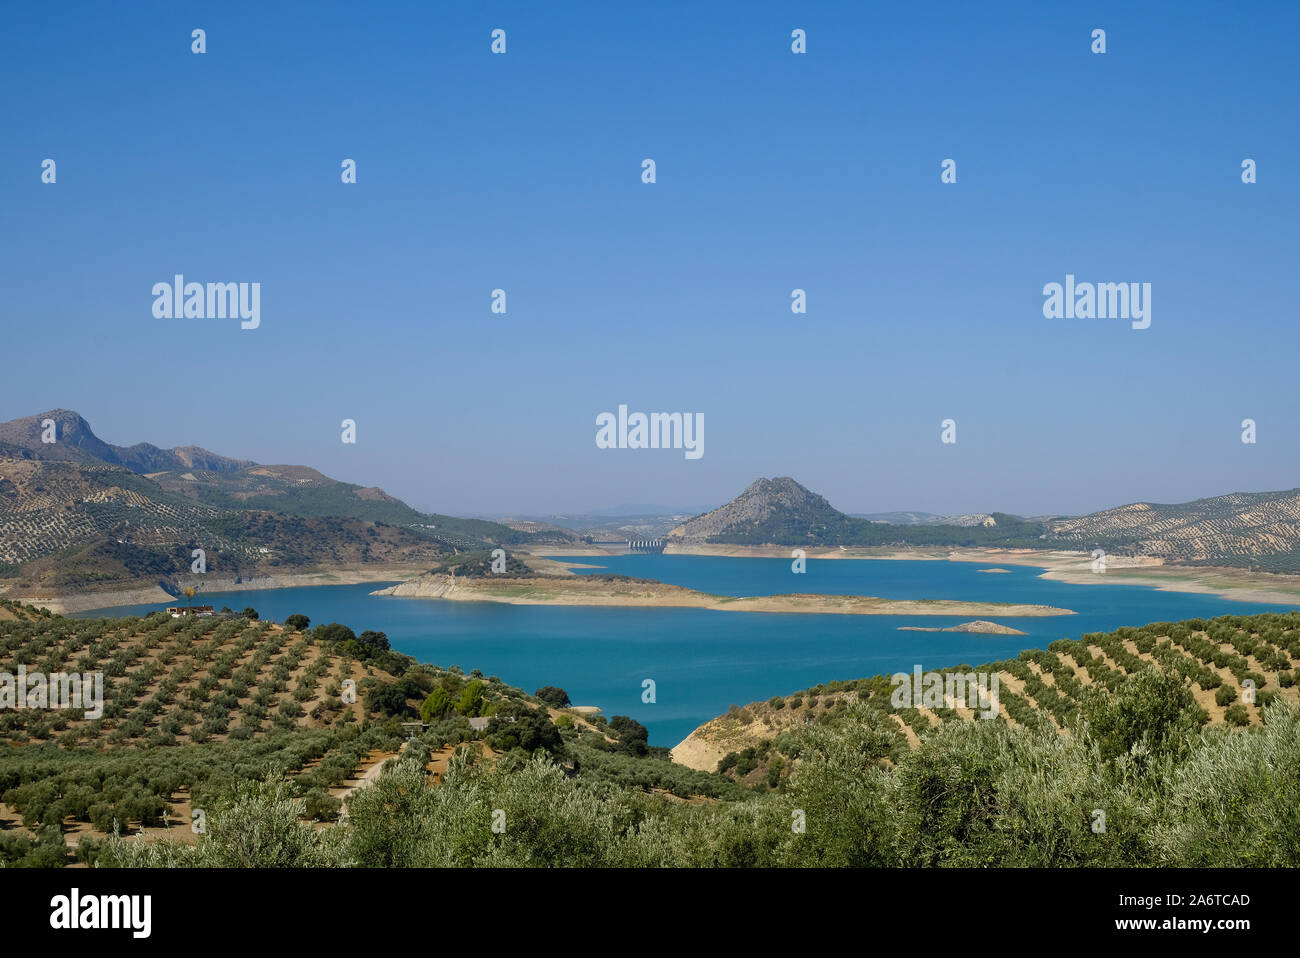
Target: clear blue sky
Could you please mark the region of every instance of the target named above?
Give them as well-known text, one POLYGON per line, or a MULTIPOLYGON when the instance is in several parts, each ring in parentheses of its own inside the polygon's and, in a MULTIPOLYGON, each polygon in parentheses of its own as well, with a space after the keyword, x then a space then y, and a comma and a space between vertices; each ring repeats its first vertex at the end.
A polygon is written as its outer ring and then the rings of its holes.
POLYGON ((758 475, 793 475, 843 509, 1057 513, 1300 485, 1300 418, 1296 417, 1300 3, 999 4, 993 13, 976 4, 237 3, 30 4, 9 9, 0 43, 4 130, 0 145, 4 280, 0 419, 73 407, 112 443, 199 444, 226 455, 312 465, 338 478, 382 486, 421 508, 456 513, 582 511, 630 501, 690 505, 723 502, 758 475), (180 271, 190 280, 261 282, 261 328, 245 332, 230 320, 154 319, 150 287, 180 271), (618 407, 705 414, 705 455, 595 448, 595 416, 618 407), (1082 280, 1152 283, 1152 323, 1044 319, 1042 287, 1070 273, 1082 280), (489 312, 491 289, 507 290, 508 315, 489 312), (358 421, 356 446, 338 441, 342 418, 358 421), (789 312, 794 287, 808 290, 807 316, 789 312), (939 422, 957 420, 958 444, 941 445, 939 422), (1240 183, 1242 158, 1258 161, 1258 184, 1240 183), (1240 443, 1244 417, 1258 420, 1258 444, 1240 443), (957 160, 958 183, 940 184, 940 161, 957 160), (807 30, 808 54, 789 52, 793 28, 807 30), (358 184, 340 183, 342 159, 357 160, 358 184), (490 54, 490 32, 507 30, 507 54, 490 54), (43 158, 57 160, 57 184, 39 182, 43 158), (189 52, 194 27, 207 30, 207 54, 189 52), (642 158, 657 160, 658 183, 641 183, 642 158), (1089 52, 1095 27, 1107 30, 1107 54, 1089 52))

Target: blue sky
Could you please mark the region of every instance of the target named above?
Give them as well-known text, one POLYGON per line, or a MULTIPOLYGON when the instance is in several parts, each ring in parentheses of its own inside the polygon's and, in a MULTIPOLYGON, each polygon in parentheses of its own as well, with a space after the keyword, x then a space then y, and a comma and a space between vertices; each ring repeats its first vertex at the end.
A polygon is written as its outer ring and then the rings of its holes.
POLYGON ((456 513, 569 512, 639 501, 687 506, 721 503, 759 475, 792 475, 846 511, 1058 513, 1300 485, 1300 430, 1295 399, 1299 160, 1296 4, 998 4, 748 4, 76 4, 11 10, 0 44, 5 124, 0 150, 5 246, 0 419, 72 407, 113 443, 197 444, 239 458, 310 464, 338 478, 381 486, 421 508, 456 513), (679 451, 596 449, 594 417, 623 403, 635 410, 704 413, 705 456, 692 462, 679 451), (1044 319, 1042 287, 1070 273, 1083 281, 1152 283, 1152 323, 1044 319), (216 319, 155 319, 150 288, 179 272, 195 282, 261 282, 261 328, 216 319), (339 442, 341 419, 357 420, 357 445, 339 442), (942 419, 958 421, 958 443, 939 443, 942 419), (492 289, 507 290, 507 315, 489 312, 492 289), (1244 157, 1258 161, 1258 184, 1240 183, 1244 157), (942 159, 957 160, 958 183, 940 184, 942 159), (808 54, 790 53, 793 28, 807 30, 808 54), (790 313, 793 288, 807 290, 808 314, 790 313), (342 159, 357 160, 358 183, 340 183, 342 159), (207 54, 189 52, 194 27, 207 30, 207 54), (507 30, 507 54, 492 56, 490 32, 507 30), (57 184, 40 183, 43 158, 57 160, 57 184), (1090 53, 1091 30, 1107 30, 1107 53, 1090 53), (1258 443, 1239 441, 1245 417, 1258 421, 1258 443), (658 183, 640 182, 644 157, 656 159, 658 183))

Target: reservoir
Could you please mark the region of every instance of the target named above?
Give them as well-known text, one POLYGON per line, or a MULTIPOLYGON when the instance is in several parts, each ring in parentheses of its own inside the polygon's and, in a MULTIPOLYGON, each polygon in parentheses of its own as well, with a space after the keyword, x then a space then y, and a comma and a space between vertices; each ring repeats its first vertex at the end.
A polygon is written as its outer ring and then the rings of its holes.
MULTIPOLYGON (((370 596, 388 583, 215 593, 202 596, 203 603, 240 610, 251 605, 265 618, 281 621, 294 612, 309 616, 313 625, 333 622, 386 632, 393 647, 422 661, 480 671, 531 692, 548 684, 566 689, 575 705, 598 705, 606 715, 627 714, 646 725, 653 745, 674 746, 700 724, 736 705, 787 694, 821 683, 890 673, 1009 659, 1025 648, 1043 648, 1056 639, 1160 621, 1289 610, 1288 606, 1233 601, 1211 595, 1163 591, 1144 586, 1067 584, 1039 578, 1042 568, 1006 566, 1006 573, 982 573, 980 564, 939 560, 809 559, 805 574, 792 574, 790 559, 634 554, 564 559, 592 566, 578 573, 608 572, 650 578, 719 595, 742 596, 790 593, 857 594, 897 599, 943 599, 1044 604, 1074 610, 1075 616, 989 618, 1028 633, 1022 636, 900 631, 899 626, 947 627, 965 620, 961 617, 754 613, 685 608, 531 606, 370 596), (654 680, 656 702, 642 702, 644 679, 654 680)), ((76 618, 146 614, 170 603, 82 612, 76 618)))

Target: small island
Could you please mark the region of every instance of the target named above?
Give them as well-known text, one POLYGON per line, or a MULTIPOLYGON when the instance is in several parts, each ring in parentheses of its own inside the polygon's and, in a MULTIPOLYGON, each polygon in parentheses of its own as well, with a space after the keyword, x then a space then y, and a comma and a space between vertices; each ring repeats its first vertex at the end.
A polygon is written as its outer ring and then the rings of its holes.
POLYGON ((1007 635, 1027 635, 1023 631, 994 622, 983 620, 975 620, 954 626, 942 628, 936 627, 906 626, 900 626, 899 631, 950 632, 1007 635))

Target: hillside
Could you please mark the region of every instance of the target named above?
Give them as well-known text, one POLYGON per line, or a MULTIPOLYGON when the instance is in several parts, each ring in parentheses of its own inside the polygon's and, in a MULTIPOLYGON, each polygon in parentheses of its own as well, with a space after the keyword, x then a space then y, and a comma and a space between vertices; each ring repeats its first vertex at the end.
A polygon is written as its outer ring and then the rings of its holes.
POLYGON ((685 799, 697 796, 742 796, 744 792, 721 778, 672 765, 664 750, 646 747, 642 726, 542 700, 491 676, 423 663, 389 649, 386 635, 333 623, 311 628, 304 616, 273 624, 245 615, 72 620, 0 599, 0 674, 101 673, 103 689, 96 718, 84 708, 5 707, 0 713, 0 866, 16 864, 50 866, 96 861, 114 830, 133 838, 143 830, 191 845, 198 837, 190 827, 195 812, 216 811, 270 778, 278 779, 276 795, 296 803, 293 816, 309 828, 338 819, 345 803, 378 778, 385 762, 396 757, 417 761, 428 785, 436 784, 466 749, 492 762, 511 749, 538 747, 583 765, 583 777, 594 782, 629 781, 685 799), (423 728, 403 728, 402 722, 422 722, 423 728))
POLYGON ((669 540, 683 546, 705 543, 800 546, 883 546, 1042 547, 1043 523, 998 513, 977 517, 961 517, 961 524, 893 524, 852 517, 832 507, 825 498, 808 490, 790 477, 759 479, 722 507, 691 519, 671 531, 669 540))
POLYGON ((532 696, 479 673, 415 663, 384 648, 384 636, 332 624, 314 629, 230 619, 62 619, 0 602, 0 669, 98 668, 105 674, 105 715, 88 721, 73 710, 25 709, 4 713, 0 758, 0 864, 55 867, 77 862, 105 867, 937 867, 1294 867, 1300 863, 1300 716, 1292 684, 1300 653, 1300 613, 1168 623, 1063 641, 991 666, 1005 679, 998 718, 977 722, 953 708, 893 709, 886 678, 832 683, 733 711, 713 724, 758 731, 720 741, 722 775, 668 761, 637 721, 573 708, 562 688, 545 687, 532 696), (342 701, 340 675, 357 676, 359 710, 342 701), (1260 702, 1235 702, 1245 678, 1262 679, 1260 702), (425 724, 406 728, 418 705, 425 724))
POLYGON ((367 488, 335 480, 307 466, 251 464, 238 470, 218 471, 185 468, 150 472, 146 477, 166 491, 206 505, 227 509, 250 509, 281 512, 298 515, 343 516, 408 525, 423 520, 423 515, 377 487, 367 488))
POLYGON ((124 447, 104 442, 94 434, 89 424, 76 412, 58 409, 0 424, 0 458, 54 460, 115 465, 140 473, 171 469, 201 469, 216 472, 228 472, 254 465, 251 461, 226 458, 196 446, 188 446, 164 449, 145 443, 124 447), (49 443, 42 441, 45 420, 53 420, 55 441, 49 443))
POLYGON ((147 478, 166 491, 205 505, 231 510, 262 510, 307 517, 341 516, 407 527, 452 549, 473 549, 487 543, 509 545, 541 543, 572 543, 578 538, 565 528, 523 529, 496 522, 422 513, 378 487, 367 487, 335 480, 307 466, 253 464, 237 470, 209 471, 194 469, 174 469, 147 474, 147 478))
POLYGON ((761 530, 775 530, 777 534, 791 536, 797 541, 804 537, 815 537, 819 540, 842 535, 846 529, 856 528, 856 521, 836 510, 822 497, 811 492, 790 477, 771 479, 759 478, 732 500, 719 508, 692 519, 672 530, 670 537, 687 542, 735 541, 761 530))
POLYGON ((936 521, 920 513, 896 513, 899 523, 846 515, 791 478, 758 479, 730 503, 673 528, 670 539, 680 547, 702 544, 874 547, 1022 548, 1090 551, 1099 548, 1113 555, 1154 557, 1170 562, 1231 566, 1267 572, 1300 572, 1300 489, 1280 492, 1237 493, 1172 505, 1135 503, 1079 517, 1030 519, 999 513, 952 517, 936 521))
POLYGON ((91 719, 80 709, 58 711, 12 708, 0 712, 0 743, 17 744, 50 740, 64 747, 127 745, 138 747, 249 739, 280 729, 324 728, 363 720, 376 709, 367 709, 364 691, 377 683, 391 683, 414 662, 387 650, 386 638, 371 646, 335 639, 323 630, 300 631, 241 615, 174 618, 162 612, 142 618, 79 620, 32 614, 31 608, 0 599, 11 620, 0 623, 0 670, 12 674, 21 663, 30 672, 104 673, 103 716, 91 719), (344 679, 353 679, 359 691, 355 704, 343 705, 339 692, 344 679))
POLYGON ((157 584, 173 592, 178 578, 190 576, 192 550, 206 551, 208 572, 225 581, 256 574, 381 564, 417 569, 454 552, 508 544, 573 541, 573 535, 560 531, 526 532, 492 522, 421 513, 380 489, 340 482, 302 465, 265 466, 187 446, 166 451, 145 443, 123 448, 100 440, 81 416, 63 409, 0 424, 0 586, 10 595, 47 596, 157 584), (56 442, 41 441, 43 420, 56 422, 56 442))
POLYGON ((301 570, 341 564, 389 563, 420 566, 446 553, 449 547, 416 530, 348 517, 309 517, 205 505, 163 490, 148 479, 118 467, 62 461, 0 460, 0 562, 8 566, 1 582, 12 595, 99 591, 129 583, 170 584, 179 577, 191 578, 192 550, 204 549, 208 575, 224 579, 268 571, 301 570))
POLYGON ((1236 493, 1179 504, 1134 503, 1076 518, 1051 521, 1047 537, 1059 547, 1073 545, 1089 549, 1099 546, 1115 554, 1156 556, 1176 561, 1219 564, 1271 571, 1297 571, 1300 567, 1300 488, 1282 492, 1236 493))
MULTIPOLYGON (((1191 699, 1210 725, 1260 726, 1264 708, 1276 697, 1296 700, 1300 668, 1300 613, 1252 615, 1156 624, 1053 641, 1046 650, 1026 650, 1014 659, 934 671, 945 675, 966 672, 998 674, 1000 683, 998 718, 1008 725, 1066 734, 1085 713, 1089 695, 1117 693, 1131 677, 1147 669, 1172 677, 1188 689, 1191 699), (1256 701, 1244 703, 1241 690, 1247 680, 1255 682, 1256 701)), ((911 748, 947 723, 974 721, 975 713, 958 702, 939 707, 895 708, 891 702, 893 687, 886 675, 866 679, 833 682, 739 707, 702 725, 673 750, 674 759, 697 769, 720 770, 737 780, 763 787, 777 787, 792 765, 788 735, 806 725, 833 726, 846 721, 852 707, 864 706, 896 734, 899 747, 911 748)))

